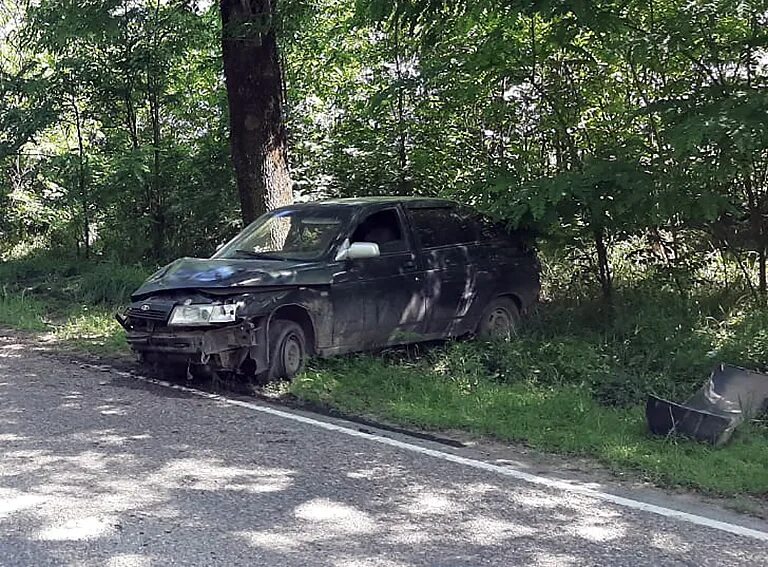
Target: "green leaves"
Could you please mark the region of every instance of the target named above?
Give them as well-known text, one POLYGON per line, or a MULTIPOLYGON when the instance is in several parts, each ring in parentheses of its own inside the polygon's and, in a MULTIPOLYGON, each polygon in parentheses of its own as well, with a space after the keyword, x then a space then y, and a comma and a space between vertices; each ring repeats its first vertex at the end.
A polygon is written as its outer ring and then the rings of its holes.
POLYGON ((232 231, 228 221, 237 216, 233 201, 232 174, 227 163, 225 97, 220 76, 220 29, 217 5, 201 10, 195 2, 175 0, 125 2, 121 0, 55 1, 36 2, 10 25, 9 42, 0 49, 0 92, 4 109, 0 114, 0 199, 11 206, 0 240, 23 240, 41 235, 70 249, 83 246, 86 231, 94 250, 133 261, 147 254, 149 228, 162 223, 167 235, 169 256, 206 248, 232 231), (34 214, 23 213, 34 203, 34 214), (13 199, 2 199, 10 191, 13 199))
POLYGON ((630 163, 617 160, 588 159, 581 170, 567 172, 548 178, 543 178, 522 184, 515 184, 512 178, 501 176, 494 181, 494 191, 497 195, 496 199, 505 205, 495 207, 494 211, 508 219, 518 228, 533 228, 544 234, 554 234, 564 226, 582 225, 589 230, 629 230, 649 225, 659 220, 652 176, 630 163))
MULTIPOLYGON (((608 249, 655 231, 696 231, 698 242, 711 242, 751 265, 768 246, 768 75, 765 59, 768 31, 763 1, 715 0, 672 1, 536 0, 459 2, 400 0, 344 0, 334 3, 282 1, 277 25, 286 75, 292 175, 303 197, 399 193, 449 196, 480 207, 514 225, 537 230, 571 262, 588 254, 583 266, 597 273, 595 232, 602 234, 608 249)), ((226 97, 221 78, 218 8, 187 1, 47 0, 36 3, 22 19, 24 41, 8 41, 0 60, 0 161, 7 175, 0 177, 0 200, 21 184, 25 206, 35 210, 28 230, 45 232, 53 224, 68 235, 79 214, 73 177, 78 171, 72 99, 82 115, 89 204, 101 246, 130 258, 144 254, 147 229, 163 212, 172 251, 195 253, 237 229, 226 133, 226 97), (154 142, 150 107, 159 109, 160 139, 154 142), (24 157, 20 166, 7 156, 29 150, 41 157, 24 157), (42 197, 41 187, 56 187, 56 197, 42 197)), ((15 212, 2 226, 7 235, 23 223, 15 212)), ((703 257, 711 244, 701 244, 695 252, 703 257)))
POLYGON ((0 69, 0 116, 0 159, 15 154, 40 131, 55 120, 55 101, 51 99, 49 90, 52 82, 34 62, 29 62, 23 68, 10 72, 6 72, 0 69))

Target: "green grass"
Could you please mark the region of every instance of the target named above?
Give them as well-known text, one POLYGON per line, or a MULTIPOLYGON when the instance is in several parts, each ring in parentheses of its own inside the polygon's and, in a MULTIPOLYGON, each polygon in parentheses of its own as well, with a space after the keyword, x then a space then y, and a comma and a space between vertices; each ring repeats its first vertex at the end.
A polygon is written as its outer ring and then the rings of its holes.
POLYGON ((129 351, 124 332, 115 319, 114 314, 120 307, 78 305, 64 306, 58 301, 49 303, 37 298, 27 298, 7 293, 0 293, 0 324, 25 331, 49 333, 59 345, 98 355, 127 355, 129 351))
POLYGON ((79 313, 72 313, 69 317, 65 318, 63 323, 54 327, 54 335, 57 340, 64 344, 92 354, 103 355, 121 355, 130 353, 123 329, 115 319, 114 314, 117 309, 84 307, 79 313))
POLYGON ((45 317, 46 307, 44 303, 37 299, 28 297, 21 293, 15 293, 4 290, 0 290, 0 324, 8 325, 22 330, 31 331, 42 331, 46 330, 45 317))
MULTIPOLYGON (((723 495, 746 494, 768 496, 768 431, 754 427, 739 431, 728 446, 718 449, 685 440, 651 438, 646 432, 643 407, 639 406, 620 408, 604 406, 595 401, 588 388, 570 385, 546 386, 525 381, 506 383, 460 374, 447 376, 432 360, 409 363, 362 356, 321 363, 292 384, 291 392, 300 398, 315 401, 349 413, 373 416, 404 424, 435 430, 458 430, 526 444, 541 450, 590 456, 616 471, 633 470, 649 481, 662 485, 684 486, 723 495)), ((450 346, 440 354, 452 356, 450 346)))
POLYGON ((129 266, 97 261, 86 262, 64 256, 42 255, 9 260, 0 264, 0 323, 23 330, 49 332, 60 345, 99 355, 121 355, 129 352, 123 332, 113 315, 127 302, 131 292, 140 286, 151 270, 140 266, 129 266))
POLYGON ((643 406, 649 392, 674 400, 683 400, 699 387, 715 363, 724 361, 765 371, 768 364, 768 309, 722 290, 700 289, 688 297, 642 285, 617 293, 612 307, 598 300, 575 299, 544 304, 526 323, 519 336, 510 343, 457 342, 411 357, 399 350, 381 357, 358 357, 320 363, 292 386, 294 395, 352 413, 364 414, 435 430, 460 430, 528 444, 539 449, 593 457, 614 470, 632 470, 653 483, 688 487, 724 495, 748 494, 768 497, 768 425, 743 426, 727 446, 717 449, 682 439, 659 439, 647 435, 643 406))

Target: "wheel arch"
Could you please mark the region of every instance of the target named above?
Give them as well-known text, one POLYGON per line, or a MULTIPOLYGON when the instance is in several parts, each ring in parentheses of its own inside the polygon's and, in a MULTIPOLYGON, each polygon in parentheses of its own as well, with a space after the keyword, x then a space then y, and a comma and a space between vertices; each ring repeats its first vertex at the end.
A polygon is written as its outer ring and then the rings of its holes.
POLYGON ((306 343, 310 354, 313 355, 317 352, 317 338, 314 321, 308 309, 300 304, 293 303, 282 305, 273 311, 270 315, 267 322, 267 336, 269 336, 269 328, 273 321, 277 319, 292 321, 301 326, 306 336, 306 343))

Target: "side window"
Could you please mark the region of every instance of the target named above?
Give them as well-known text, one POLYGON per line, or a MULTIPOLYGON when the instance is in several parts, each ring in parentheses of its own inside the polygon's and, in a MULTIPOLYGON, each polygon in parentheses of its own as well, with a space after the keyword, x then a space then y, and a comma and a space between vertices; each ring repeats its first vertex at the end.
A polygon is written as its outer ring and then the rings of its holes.
POLYGON ((477 227, 470 215, 455 209, 446 207, 444 208, 421 208, 409 210, 409 215, 422 248, 433 248, 442 246, 464 244, 477 241, 477 227))
POLYGON ((381 254, 401 252, 407 250, 407 243, 404 236, 399 216, 396 209, 387 209, 372 214, 364 219, 358 226, 351 238, 351 242, 372 242, 378 244, 381 254))

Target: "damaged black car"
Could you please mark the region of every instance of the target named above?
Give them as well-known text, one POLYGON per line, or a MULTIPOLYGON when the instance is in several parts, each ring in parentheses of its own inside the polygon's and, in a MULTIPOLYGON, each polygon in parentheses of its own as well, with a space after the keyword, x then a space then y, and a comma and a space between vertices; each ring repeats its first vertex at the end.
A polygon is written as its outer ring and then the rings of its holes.
POLYGON ((184 368, 190 374, 266 379, 289 379, 301 372, 308 358, 477 334, 485 337, 513 335, 522 315, 537 301, 539 290, 539 263, 528 239, 459 204, 439 199, 382 197, 332 200, 284 207, 263 215, 208 259, 182 258, 156 272, 132 295, 132 304, 117 318, 126 331, 129 344, 143 362, 154 366, 184 368))

